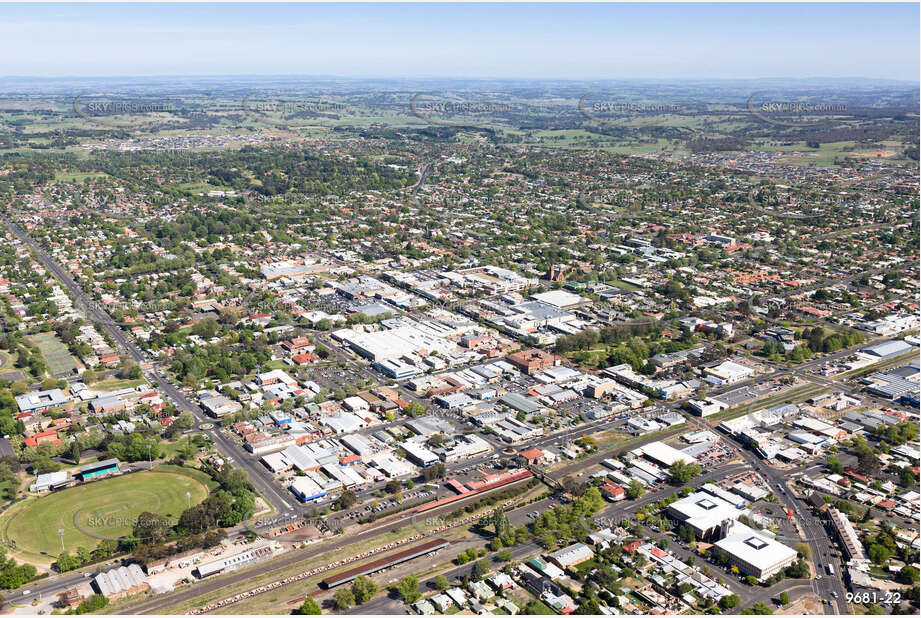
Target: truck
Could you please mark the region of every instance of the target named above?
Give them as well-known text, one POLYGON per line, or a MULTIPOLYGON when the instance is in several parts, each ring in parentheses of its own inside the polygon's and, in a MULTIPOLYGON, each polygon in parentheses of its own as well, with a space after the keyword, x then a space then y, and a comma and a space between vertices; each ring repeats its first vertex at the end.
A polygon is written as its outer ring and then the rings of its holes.
POLYGON ((826 566, 828 574, 832 576, 836 573, 835 572, 833 565, 829 563, 826 566))

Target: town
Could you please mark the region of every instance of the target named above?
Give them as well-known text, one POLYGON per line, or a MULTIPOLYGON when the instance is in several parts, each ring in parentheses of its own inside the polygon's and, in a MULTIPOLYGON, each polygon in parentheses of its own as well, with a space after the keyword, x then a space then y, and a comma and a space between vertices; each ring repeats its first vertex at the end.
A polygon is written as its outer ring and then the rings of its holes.
POLYGON ((5 613, 20 614, 709 614, 917 614, 921 609, 921 352, 917 84, 790 87, 781 94, 816 99, 812 125, 782 105, 754 108, 750 85, 687 82, 678 96, 662 85, 599 86, 580 82, 429 81, 413 93, 401 82, 215 78, 204 86, 167 88, 152 78, 71 97, 72 84, 49 79, 39 88, 14 80, 0 100, 0 535, 4 548, 0 579, 5 613))

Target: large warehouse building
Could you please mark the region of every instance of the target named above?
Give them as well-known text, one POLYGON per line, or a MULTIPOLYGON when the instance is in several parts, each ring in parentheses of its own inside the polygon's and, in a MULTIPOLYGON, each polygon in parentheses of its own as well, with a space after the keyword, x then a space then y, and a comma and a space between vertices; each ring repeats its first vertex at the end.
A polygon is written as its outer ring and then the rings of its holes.
POLYGON ((443 549, 451 544, 448 540, 437 538, 395 553, 329 577, 321 582, 321 586, 327 589, 351 582, 358 577, 364 575, 369 575, 413 559, 443 549))

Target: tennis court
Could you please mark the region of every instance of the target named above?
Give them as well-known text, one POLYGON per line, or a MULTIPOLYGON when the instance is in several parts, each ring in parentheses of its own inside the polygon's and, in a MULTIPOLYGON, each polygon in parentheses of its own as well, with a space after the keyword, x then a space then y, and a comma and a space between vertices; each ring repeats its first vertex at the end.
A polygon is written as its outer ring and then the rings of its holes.
POLYGON ((70 353, 66 346, 61 342, 55 333, 51 332, 41 333, 31 336, 30 339, 37 345, 48 365, 52 375, 56 375, 66 373, 71 373, 77 366, 77 361, 70 353))

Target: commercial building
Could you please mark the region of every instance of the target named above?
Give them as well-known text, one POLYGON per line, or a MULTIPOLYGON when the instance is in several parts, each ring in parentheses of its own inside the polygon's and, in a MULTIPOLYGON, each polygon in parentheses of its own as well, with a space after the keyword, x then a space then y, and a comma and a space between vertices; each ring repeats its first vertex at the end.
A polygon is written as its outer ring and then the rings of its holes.
POLYGON ((717 384, 732 384, 748 378, 754 375, 754 370, 750 368, 731 361, 727 360, 714 367, 706 368, 704 371, 705 377, 710 381, 717 384))
POLYGON ((722 539, 715 543, 715 547, 728 553, 731 563, 737 567, 745 574, 764 580, 791 565, 797 559, 797 551, 737 521, 728 520, 722 524, 721 533, 722 539))
POLYGON ((305 476, 300 476, 295 478, 291 485, 289 486, 289 490, 302 502, 307 502, 321 498, 327 495, 326 489, 321 488, 312 478, 305 476))
POLYGON ((235 413, 241 410, 242 406, 239 402, 232 400, 225 396, 221 395, 214 395, 205 397, 200 400, 200 405, 206 413, 215 418, 219 418, 227 414, 235 413))
POLYGON ((697 463, 695 459, 668 445, 660 441, 656 441, 640 447, 630 452, 636 456, 642 456, 654 462, 663 466, 668 467, 679 461, 689 464, 697 463))
POLYGON ((836 532, 847 555, 850 560, 862 560, 867 559, 863 551, 863 547, 853 526, 847 517, 837 509, 833 507, 829 507, 826 512, 836 532))
POLYGON ((719 534, 721 525, 727 520, 735 520, 748 512, 720 498, 704 492, 696 492, 676 501, 668 506, 668 514, 674 520, 691 528, 700 540, 712 539, 719 534))
POLYGON ((508 361, 521 371, 529 375, 552 367, 559 363, 559 359, 552 354, 539 349, 527 349, 506 356, 508 361))
POLYGON ((534 300, 542 302, 557 308, 566 310, 576 308, 591 303, 591 300, 564 290, 550 290, 550 291, 534 294, 531 296, 534 300))
POLYGON ((492 451, 492 446, 485 440, 475 434, 470 434, 457 437, 455 445, 441 453, 441 458, 447 463, 481 454, 487 453, 492 451))
POLYGON ((863 353, 877 358, 887 358, 903 354, 914 348, 903 340, 892 340, 871 346, 862 350, 863 353))
POLYGON ((409 460, 419 466, 424 467, 430 466, 439 462, 440 458, 433 452, 421 445, 410 442, 405 442, 400 445, 409 460))
POLYGON ((721 412, 729 407, 727 404, 711 398, 707 398, 703 400, 692 400, 687 403, 690 409, 696 416, 705 417, 721 412))

